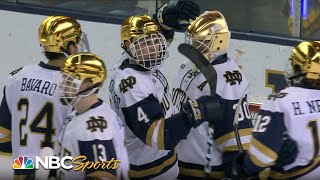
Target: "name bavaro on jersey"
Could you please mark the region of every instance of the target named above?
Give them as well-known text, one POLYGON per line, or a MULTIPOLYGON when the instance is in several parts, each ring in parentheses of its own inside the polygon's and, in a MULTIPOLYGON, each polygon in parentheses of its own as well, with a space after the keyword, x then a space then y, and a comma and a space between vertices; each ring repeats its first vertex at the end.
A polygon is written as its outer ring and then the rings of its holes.
POLYGON ((55 83, 50 82, 45 80, 32 78, 22 78, 21 86, 20 90, 23 91, 32 91, 40 93, 47 95, 53 96, 54 93, 57 87, 57 84, 55 83))

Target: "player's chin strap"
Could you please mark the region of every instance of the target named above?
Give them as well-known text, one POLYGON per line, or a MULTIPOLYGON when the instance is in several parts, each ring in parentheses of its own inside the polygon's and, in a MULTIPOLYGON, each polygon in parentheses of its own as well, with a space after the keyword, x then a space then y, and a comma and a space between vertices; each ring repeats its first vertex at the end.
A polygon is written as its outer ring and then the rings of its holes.
POLYGON ((71 55, 70 51, 62 47, 60 47, 60 49, 66 57, 70 56, 71 55))
MULTIPOLYGON (((92 86, 88 88, 77 93, 76 96, 81 95, 83 95, 82 92, 83 93, 84 93, 94 89, 95 88, 99 87, 103 84, 101 83, 97 83, 92 86)), ((95 91, 93 91, 87 94, 86 94, 83 96, 87 96, 93 93, 95 91)))
POLYGON ((95 89, 103 84, 101 83, 97 83, 92 86, 86 89, 81 91, 76 94, 76 98, 70 103, 73 105, 77 104, 81 98, 86 97, 92 94, 98 89, 95 89), (84 93, 89 92, 87 91, 91 91, 90 92, 86 94, 81 94, 84 93))

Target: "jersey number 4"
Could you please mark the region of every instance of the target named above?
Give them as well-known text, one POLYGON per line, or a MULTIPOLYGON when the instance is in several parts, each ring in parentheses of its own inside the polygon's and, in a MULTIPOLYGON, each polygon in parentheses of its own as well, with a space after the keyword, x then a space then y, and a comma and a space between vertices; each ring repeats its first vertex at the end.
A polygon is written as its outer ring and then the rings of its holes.
MULTIPOLYGON (((46 102, 42 107, 37 114, 32 120, 29 127, 31 133, 43 135, 43 139, 41 142, 40 146, 41 148, 45 147, 49 147, 53 148, 53 143, 52 139, 55 134, 55 129, 53 126, 53 104, 49 102, 46 102), (45 124, 43 121, 46 120, 45 124)), ((25 108, 25 117, 21 119, 19 124, 20 140, 20 146, 27 146, 28 138, 28 134, 26 133, 22 133, 22 128, 27 125, 28 120, 29 100, 26 98, 21 98, 18 103, 18 110, 20 113, 23 109, 24 106, 25 108)))

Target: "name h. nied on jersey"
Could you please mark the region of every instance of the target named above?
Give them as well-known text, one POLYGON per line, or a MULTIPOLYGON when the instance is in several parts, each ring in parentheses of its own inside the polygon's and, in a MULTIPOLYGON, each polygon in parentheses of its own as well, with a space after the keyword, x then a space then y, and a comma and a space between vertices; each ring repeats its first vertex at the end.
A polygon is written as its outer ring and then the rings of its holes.
POLYGON ((21 91, 32 91, 48 95, 52 96, 54 93, 57 86, 57 84, 47 81, 44 80, 31 78, 31 79, 26 78, 22 78, 21 89, 21 91))
POLYGON ((312 100, 306 101, 305 102, 307 105, 309 111, 303 111, 307 109, 304 109, 302 103, 303 105, 302 101, 301 104, 300 106, 300 102, 292 102, 292 104, 294 115, 304 115, 306 113, 311 113, 309 114, 315 113, 319 113, 320 111, 320 99, 316 100, 312 100))

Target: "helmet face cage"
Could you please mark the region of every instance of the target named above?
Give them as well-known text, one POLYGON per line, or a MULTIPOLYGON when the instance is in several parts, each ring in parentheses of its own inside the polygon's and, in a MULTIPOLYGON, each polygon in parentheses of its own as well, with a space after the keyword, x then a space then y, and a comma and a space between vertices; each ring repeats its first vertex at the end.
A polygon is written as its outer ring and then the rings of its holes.
POLYGON ((63 72, 59 78, 59 80, 58 87, 55 92, 55 96, 57 97, 66 104, 69 105, 74 105, 79 98, 80 87, 82 82, 82 81, 69 75, 63 72))
POLYGON ((215 44, 215 38, 211 35, 207 35, 205 39, 200 40, 200 38, 198 39, 193 37, 193 35, 187 32, 185 34, 185 42, 191 45, 192 45, 202 53, 206 53, 211 54, 215 53, 212 49, 211 47, 215 44))
POLYGON ((132 57, 134 57, 135 62, 145 68, 149 70, 153 70, 159 68, 163 65, 163 62, 167 56, 167 45, 165 37, 161 34, 157 33, 153 33, 149 35, 146 35, 133 41, 129 46, 132 57))

